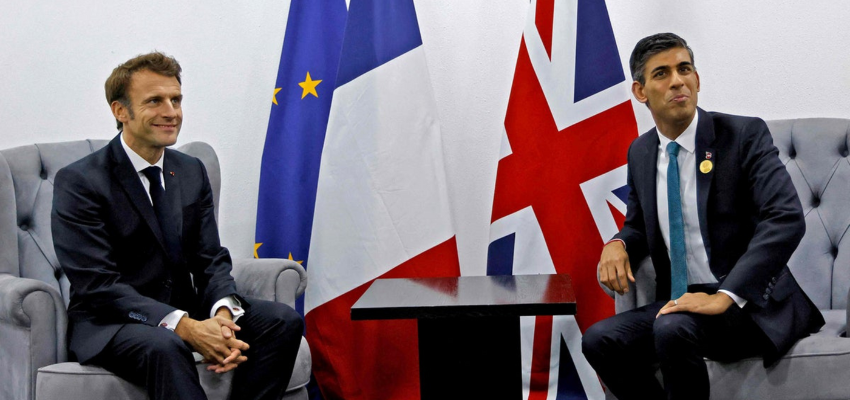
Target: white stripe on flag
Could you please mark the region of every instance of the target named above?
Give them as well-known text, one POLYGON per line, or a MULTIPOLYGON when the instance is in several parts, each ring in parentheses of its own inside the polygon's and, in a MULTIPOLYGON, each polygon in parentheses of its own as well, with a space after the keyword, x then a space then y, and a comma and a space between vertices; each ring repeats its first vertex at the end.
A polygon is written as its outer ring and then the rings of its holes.
POLYGON ((321 163, 309 258, 310 289, 305 296, 305 313, 388 271, 416 255, 450 238, 453 233, 443 160, 441 136, 433 93, 423 50, 420 46, 335 89, 321 163))

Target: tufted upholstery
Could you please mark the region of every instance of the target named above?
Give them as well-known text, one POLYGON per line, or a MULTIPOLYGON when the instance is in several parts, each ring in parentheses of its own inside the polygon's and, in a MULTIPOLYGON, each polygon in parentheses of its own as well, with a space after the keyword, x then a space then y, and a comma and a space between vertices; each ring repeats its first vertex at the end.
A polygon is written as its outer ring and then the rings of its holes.
MULTIPOLYGON (((824 315, 827 324, 816 334, 800 340, 775 366, 765 369, 760 358, 752 358, 733 363, 723 363, 707 360, 713 399, 768 399, 772 400, 793 399, 850 399, 850 338, 846 337, 850 313, 847 308, 850 291, 850 236, 846 235, 850 227, 850 126, 850 120, 818 118, 767 121, 775 144, 798 192, 805 213, 806 233, 788 264, 798 282, 824 315)), ((655 274, 651 261, 647 257, 636 274, 637 285, 632 284, 629 294, 614 297, 617 313, 653 302, 655 297, 655 274)), ((614 293, 605 289, 613 298, 614 293)))
MULTIPOLYGON (((0 339, 0 398, 18 400, 35 399, 37 369, 39 398, 78 398, 97 398, 100 390, 105 398, 110 398, 116 393, 141 394, 141 398, 147 397, 138 388, 96 367, 82 367, 76 363, 67 363, 66 334, 67 319, 65 310, 68 304, 70 287, 54 252, 50 221, 53 196, 53 181, 58 170, 106 145, 106 139, 31 145, 0 151, 0 339)), ((292 304, 306 287, 306 275, 303 268, 290 260, 235 260, 233 273, 240 291, 248 295, 292 304)), ((182 146, 179 150, 201 159, 207 168, 213 191, 217 217, 220 182, 219 162, 213 149, 205 143, 195 142, 182 146)), ((305 386, 309 379, 311 361, 309 349, 303 340, 286 398, 306 398, 305 386)), ((226 398, 229 388, 229 374, 216 376, 200 369, 204 386, 210 396, 226 398)))
POLYGON ((790 174, 803 206, 807 229, 805 236, 789 262, 789 266, 803 288, 815 304, 822 310, 835 309, 847 309, 847 300, 850 287, 850 237, 845 237, 850 225, 850 146, 850 120, 838 119, 804 119, 771 121, 769 127, 774 138, 774 143, 779 150, 781 160, 790 174))

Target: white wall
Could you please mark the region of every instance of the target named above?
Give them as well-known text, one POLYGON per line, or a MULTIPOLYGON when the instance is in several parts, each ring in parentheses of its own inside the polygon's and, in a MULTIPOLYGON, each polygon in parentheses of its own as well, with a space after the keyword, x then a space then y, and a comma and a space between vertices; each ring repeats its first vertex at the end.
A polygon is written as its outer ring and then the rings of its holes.
MULTIPOLYGON (((103 94, 103 82, 114 67, 134 55, 157 49, 177 57, 184 69, 184 124, 178 144, 204 139, 216 148, 222 163, 221 236, 237 258, 252 255, 260 159, 288 11, 288 1, 255 0, 250 2, 216 1, 177 2, 158 0, 146 2, 77 0, 73 2, 0 0, 0 149, 38 142, 111 137, 117 132, 103 94)), ((850 4, 821 0, 682 1, 660 0, 609 0, 608 6, 622 60, 626 60, 636 40, 659 31, 673 31, 685 37, 693 47, 701 81, 700 105, 706 109, 760 116, 766 119, 827 116, 850 119, 850 4)), ((484 272, 492 196, 502 125, 528 3, 522 0, 503 1, 481 0, 418 0, 416 6, 447 147, 446 159, 464 273, 484 272)), ((643 105, 634 105, 641 131, 651 128, 651 118, 643 105)))

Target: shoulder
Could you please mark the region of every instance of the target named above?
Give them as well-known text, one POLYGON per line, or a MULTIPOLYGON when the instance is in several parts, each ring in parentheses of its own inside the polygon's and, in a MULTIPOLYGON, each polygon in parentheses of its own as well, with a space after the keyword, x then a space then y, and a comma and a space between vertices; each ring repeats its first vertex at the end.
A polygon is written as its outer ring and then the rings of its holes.
POLYGON ((108 153, 108 145, 82 158, 71 163, 57 171, 54 184, 59 185, 68 181, 90 181, 108 177, 110 155, 108 153))
POLYGON ((706 112, 712 120, 714 127, 716 133, 723 132, 728 132, 744 134, 755 134, 763 131, 767 131, 767 125, 761 118, 749 116, 745 116, 716 112, 706 112))

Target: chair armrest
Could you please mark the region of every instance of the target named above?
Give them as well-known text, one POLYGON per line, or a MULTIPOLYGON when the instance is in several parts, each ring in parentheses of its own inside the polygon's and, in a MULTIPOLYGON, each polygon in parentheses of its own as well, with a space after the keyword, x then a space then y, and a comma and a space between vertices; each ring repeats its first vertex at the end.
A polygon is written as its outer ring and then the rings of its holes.
POLYGON ((13 394, 12 398, 16 398, 18 394, 31 394, 35 387, 36 372, 38 368, 67 360, 66 334, 67 326, 67 313, 61 296, 57 290, 42 281, 18 277, 7 274, 0 274, 0 339, 0 352, 3 356, 3 367, 0 367, 0 382, 5 382, 0 391, 0 398, 6 398, 6 395, 13 394))
POLYGON ((295 299, 303 293, 307 284, 307 275, 303 267, 295 261, 284 259, 238 259, 233 261, 233 276, 240 294, 247 296, 283 303, 294 308, 295 299))

